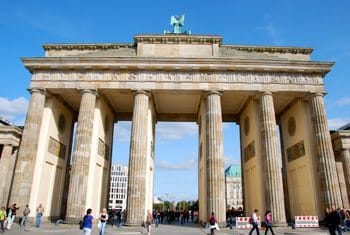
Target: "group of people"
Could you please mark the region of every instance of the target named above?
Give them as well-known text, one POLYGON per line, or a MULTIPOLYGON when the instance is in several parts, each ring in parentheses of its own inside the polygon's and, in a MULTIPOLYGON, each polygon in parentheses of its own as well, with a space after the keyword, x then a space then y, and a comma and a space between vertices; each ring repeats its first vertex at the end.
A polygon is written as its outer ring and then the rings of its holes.
POLYGON ((336 235, 337 231, 338 235, 342 235, 343 230, 344 231, 350 231, 350 211, 339 208, 334 207, 336 206, 331 206, 330 208, 326 208, 324 221, 329 230, 330 234, 332 235, 336 235))
MULTIPOLYGON (((252 226, 251 231, 250 229, 249 235, 251 235, 254 231, 255 230, 258 235, 260 234, 259 229, 258 212, 260 212, 256 209, 255 209, 252 214, 250 218, 250 222, 252 226)), ((218 228, 218 220, 216 217, 214 212, 212 212, 208 219, 207 223, 210 230, 210 234, 213 235, 215 234, 215 232, 218 228)), ((269 232, 270 230, 273 235, 275 234, 272 228, 272 216, 271 211, 267 210, 265 214, 265 235, 269 232)))
MULTIPOLYGON (((5 232, 5 229, 10 230, 14 222, 17 215, 17 212, 20 208, 16 206, 18 205, 15 203, 13 204, 7 208, 3 206, 0 211, 0 228, 2 232, 5 232)), ((20 226, 23 227, 25 226, 29 215, 32 212, 27 204, 23 210, 23 215, 21 218, 20 222, 20 226)), ((40 204, 36 209, 37 214, 36 217, 36 222, 35 226, 40 228, 41 220, 42 216, 44 212, 44 208, 42 204, 40 204)))
MULTIPOLYGON (((93 225, 93 221, 94 219, 92 214, 92 210, 90 207, 88 210, 87 208, 86 214, 83 218, 82 223, 82 227, 84 234, 85 235, 90 235, 92 230, 93 225)), ((98 222, 99 234, 102 235, 103 235, 105 231, 105 227, 109 218, 109 216, 106 208, 103 208, 99 214, 98 217, 98 222)))

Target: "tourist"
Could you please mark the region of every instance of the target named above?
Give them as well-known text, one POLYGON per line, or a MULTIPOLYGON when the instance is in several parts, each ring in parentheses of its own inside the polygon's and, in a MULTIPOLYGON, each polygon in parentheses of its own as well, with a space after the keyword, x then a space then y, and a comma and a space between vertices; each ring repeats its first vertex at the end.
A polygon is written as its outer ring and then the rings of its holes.
POLYGON ((92 214, 91 216, 92 211, 93 210, 89 208, 89 210, 88 208, 85 217, 84 215, 83 222, 83 229, 84 235, 90 235, 92 230, 93 218, 92 214))
POLYGON ((271 211, 268 210, 265 214, 265 224, 266 226, 265 235, 267 234, 269 229, 270 229, 271 233, 274 235, 274 232, 272 228, 272 218, 271 211))
POLYGON ((147 235, 150 235, 151 233, 151 225, 153 220, 153 216, 151 212, 148 210, 147 209, 146 223, 147 235))
POLYGON ((23 211, 23 215, 20 226, 23 227, 26 225, 27 218, 30 213, 30 209, 28 205, 27 204, 23 211))
POLYGON ((4 222, 5 222, 7 215, 6 210, 7 209, 3 206, 0 211, 0 224, 2 232, 5 232, 4 222))
POLYGON ((210 234, 213 235, 214 235, 217 228, 217 225, 218 221, 216 217, 214 212, 212 212, 208 219, 208 222, 210 230, 210 234))
POLYGON ((15 202, 12 206, 10 206, 9 212, 7 218, 8 219, 7 230, 10 230, 12 225, 14 221, 16 216, 16 212, 19 208, 15 202))
POLYGON ((253 232, 255 228, 257 235, 261 234, 259 233, 258 222, 258 214, 257 216, 258 211, 256 208, 252 214, 251 219, 252 226, 253 226, 249 233, 249 235, 251 235, 253 232))
POLYGON ((106 208, 103 208, 100 213, 99 216, 99 234, 102 235, 104 234, 106 224, 108 220, 108 216, 106 208))
POLYGON ((39 227, 40 227, 42 218, 44 211, 44 206, 40 203, 38 207, 36 209, 36 214, 37 212, 36 219, 36 225, 34 226, 39 227))
MULTIPOLYGON (((337 231, 340 224, 341 218, 338 212, 335 207, 336 206, 331 206, 331 207, 327 220, 328 225, 330 234, 332 235, 336 235, 336 231, 337 231)), ((339 230, 338 233, 339 235, 339 230)))
POLYGON ((350 231, 350 210, 346 210, 345 213, 344 228, 343 232, 344 230, 344 232, 349 231, 350 231))

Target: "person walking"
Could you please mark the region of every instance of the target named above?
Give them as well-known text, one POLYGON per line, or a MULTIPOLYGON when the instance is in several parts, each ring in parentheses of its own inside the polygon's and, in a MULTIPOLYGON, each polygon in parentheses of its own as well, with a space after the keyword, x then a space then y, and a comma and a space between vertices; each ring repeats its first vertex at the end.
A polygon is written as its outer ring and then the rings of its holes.
POLYGON ((151 210, 147 210, 146 223, 147 235, 150 235, 151 233, 151 225, 153 220, 153 216, 151 212, 149 211, 151 210))
POLYGON ((0 224, 2 232, 5 232, 5 228, 4 223, 7 217, 6 208, 3 206, 0 211, 0 224))
POLYGON ((108 214, 106 208, 103 208, 100 213, 99 216, 99 233, 100 235, 104 235, 105 227, 108 220, 108 214))
POLYGON ((249 235, 251 235, 255 229, 257 234, 258 235, 260 235, 258 225, 258 211, 256 208, 252 214, 251 218, 253 227, 252 228, 249 233, 249 235))
POLYGON ((216 217, 214 212, 212 212, 208 219, 209 229, 210 227, 210 233, 211 235, 215 235, 216 233, 216 228, 218 221, 216 217))
POLYGON ((16 213, 19 208, 16 203, 15 203, 11 205, 9 211, 7 218, 8 220, 7 230, 10 230, 13 223, 15 219, 16 215, 16 213))
POLYGON ((42 217, 44 212, 44 206, 40 203, 38 207, 36 209, 36 214, 37 212, 36 219, 36 224, 35 226, 39 228, 41 224, 42 217))
POLYGON ((88 210, 87 208, 86 214, 83 218, 83 229, 84 235, 90 235, 92 230, 93 220, 93 216, 91 215, 92 211, 92 210, 90 207, 88 210))
POLYGON ((26 225, 27 218, 30 213, 30 209, 28 205, 27 204, 23 211, 23 215, 20 226, 23 227, 26 225))
POLYGON ((265 224, 266 226, 265 235, 267 235, 269 228, 271 232, 274 235, 274 232, 272 228, 272 218, 271 211, 268 210, 265 214, 265 224))

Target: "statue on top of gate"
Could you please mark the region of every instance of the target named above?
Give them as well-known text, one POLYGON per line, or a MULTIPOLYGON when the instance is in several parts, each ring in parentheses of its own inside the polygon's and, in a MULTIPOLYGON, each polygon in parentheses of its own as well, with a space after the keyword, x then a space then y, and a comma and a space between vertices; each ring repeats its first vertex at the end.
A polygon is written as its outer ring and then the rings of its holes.
POLYGON ((191 33, 191 31, 183 31, 183 28, 185 19, 185 15, 184 14, 182 15, 171 16, 170 21, 170 25, 173 25, 173 31, 166 30, 165 29, 164 34, 181 34, 190 35, 191 33))

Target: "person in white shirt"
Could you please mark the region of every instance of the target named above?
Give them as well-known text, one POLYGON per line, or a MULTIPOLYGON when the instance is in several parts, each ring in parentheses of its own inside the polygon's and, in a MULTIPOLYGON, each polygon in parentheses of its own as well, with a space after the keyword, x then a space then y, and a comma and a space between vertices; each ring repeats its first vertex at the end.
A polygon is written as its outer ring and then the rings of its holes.
POLYGON ((259 210, 255 209, 251 217, 252 221, 252 224, 253 226, 250 232, 249 231, 249 235, 251 235, 253 232, 255 228, 257 235, 260 235, 258 225, 258 211, 259 210))

